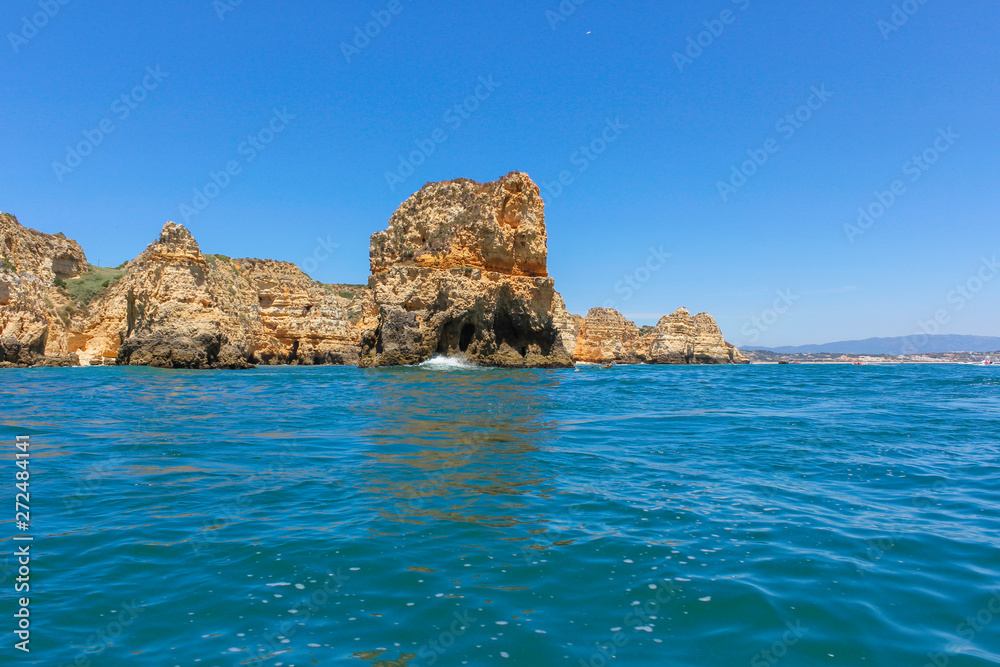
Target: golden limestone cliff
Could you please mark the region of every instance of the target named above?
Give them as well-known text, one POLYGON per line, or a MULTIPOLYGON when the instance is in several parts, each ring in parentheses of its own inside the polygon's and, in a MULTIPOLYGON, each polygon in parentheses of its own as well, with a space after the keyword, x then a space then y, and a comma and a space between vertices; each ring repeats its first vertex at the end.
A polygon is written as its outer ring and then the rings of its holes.
POLYGON ((547 271, 547 239, 543 203, 538 187, 523 173, 515 172, 488 184, 463 179, 429 184, 404 202, 389 220, 387 229, 371 236, 369 286, 321 284, 288 262, 204 255, 189 230, 168 221, 158 238, 135 259, 115 269, 91 266, 77 242, 22 227, 12 215, 0 214, 0 366, 57 365, 137 365, 190 369, 246 368, 254 364, 347 364, 367 367, 418 364, 436 355, 456 356, 486 366, 560 368, 577 362, 687 364, 748 363, 740 352, 726 342, 712 317, 703 313, 693 317, 683 308, 642 330, 615 310, 595 308, 584 318, 570 313, 547 271))
POLYGON ((566 367, 573 363, 553 316, 568 315, 555 291, 554 280, 548 276, 544 205, 538 188, 526 174, 514 172, 492 183, 483 184, 465 179, 429 184, 405 201, 389 221, 388 229, 371 236, 369 285, 374 303, 362 323, 361 364, 365 366, 405 365, 419 363, 439 354, 463 357, 476 364, 506 367, 566 367))
POLYGON ((553 311, 553 323, 557 330, 563 347, 570 356, 574 357, 584 318, 578 315, 570 314, 561 295, 556 293, 554 298, 553 311))
POLYGON ((50 235, 23 227, 13 215, 0 213, 0 365, 76 365, 77 358, 68 354, 69 299, 59 287, 68 280, 78 279, 89 270, 86 258, 80 245, 59 235, 50 235))
POLYGON ((613 362, 630 364, 643 362, 638 353, 640 336, 638 327, 615 310, 603 308, 592 308, 582 322, 574 356, 575 361, 598 363, 608 363, 613 362))
POLYGON ((615 310, 595 308, 589 311, 582 324, 574 357, 574 361, 596 363, 704 364, 745 364, 749 362, 739 350, 725 341, 720 330, 712 316, 704 312, 692 317, 686 308, 681 308, 669 315, 663 316, 655 327, 643 331, 615 310))
POLYGON ((76 243, 22 228, 11 216, 0 220, 0 243, 4 249, 0 274, 0 361, 9 365, 35 365, 44 361, 36 356, 45 351, 47 363, 148 365, 169 368, 246 368, 253 364, 354 364, 358 362, 359 321, 367 289, 362 286, 325 285, 312 280, 293 264, 269 260, 239 259, 204 254, 186 228, 168 221, 158 239, 136 258, 117 270, 90 266, 76 243))
POLYGON ((92 315, 82 327, 82 360, 115 359, 115 363, 180 368, 243 368, 253 364, 357 364, 358 333, 363 287, 329 286, 313 281, 294 265, 271 260, 235 259, 217 255, 203 255, 191 234, 182 226, 168 221, 159 238, 126 267, 125 275, 95 304, 92 315))

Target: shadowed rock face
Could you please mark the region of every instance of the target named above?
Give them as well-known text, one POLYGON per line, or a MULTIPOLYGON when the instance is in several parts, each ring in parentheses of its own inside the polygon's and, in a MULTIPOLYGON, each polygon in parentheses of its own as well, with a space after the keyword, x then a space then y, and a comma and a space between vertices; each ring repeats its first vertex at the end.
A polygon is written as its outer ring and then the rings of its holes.
POLYGON ((247 362, 244 352, 227 342, 225 336, 217 332, 206 331, 189 335, 184 335, 169 331, 161 331, 146 335, 134 335, 126 339, 118 349, 117 364, 179 369, 244 369, 253 367, 247 362))
POLYGON ((669 315, 662 317, 655 328, 649 333, 641 335, 636 325, 614 310, 595 308, 590 311, 584 320, 574 356, 575 361, 598 363, 704 364, 750 363, 738 349, 725 341, 714 319, 707 312, 693 316, 683 307, 669 315))
POLYGON ((563 346, 563 334, 553 320, 559 306, 566 311, 546 270, 546 242, 544 207, 538 188, 527 175, 514 172, 493 183, 481 184, 466 179, 430 184, 408 199, 391 218, 387 230, 372 235, 370 248, 372 301, 364 316, 361 337, 361 366, 409 365, 419 363, 439 354, 462 356, 477 364, 507 367, 567 367, 572 359, 563 346))

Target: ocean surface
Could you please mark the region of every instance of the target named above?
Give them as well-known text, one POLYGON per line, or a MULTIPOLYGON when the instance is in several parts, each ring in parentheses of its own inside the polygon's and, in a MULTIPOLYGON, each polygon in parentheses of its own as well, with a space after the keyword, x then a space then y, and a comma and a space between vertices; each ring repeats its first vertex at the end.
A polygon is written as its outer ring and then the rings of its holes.
POLYGON ((0 370, 0 437, 7 502, 0 554, 0 664, 203 666, 260 665, 430 666, 779 666, 846 665, 969 667, 1000 663, 1000 368, 956 365, 651 367, 541 371, 479 369, 438 362, 412 369, 265 368, 244 372, 173 372, 136 367, 0 370), (14 438, 30 435, 31 653, 14 651, 15 506, 14 438))

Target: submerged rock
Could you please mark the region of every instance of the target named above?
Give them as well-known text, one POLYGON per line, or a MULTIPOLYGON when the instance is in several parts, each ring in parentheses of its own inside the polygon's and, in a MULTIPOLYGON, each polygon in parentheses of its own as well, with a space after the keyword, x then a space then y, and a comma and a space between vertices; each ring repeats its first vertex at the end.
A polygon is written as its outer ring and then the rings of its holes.
POLYGON ((363 321, 361 337, 361 366, 409 365, 422 362, 437 354, 461 356, 476 364, 506 367, 568 367, 572 362, 554 318, 562 299, 555 292, 553 279, 548 276, 544 205, 538 188, 526 174, 514 172, 493 183, 483 184, 463 179, 427 185, 411 197, 391 217, 387 230, 372 235, 370 249, 372 302, 363 321))

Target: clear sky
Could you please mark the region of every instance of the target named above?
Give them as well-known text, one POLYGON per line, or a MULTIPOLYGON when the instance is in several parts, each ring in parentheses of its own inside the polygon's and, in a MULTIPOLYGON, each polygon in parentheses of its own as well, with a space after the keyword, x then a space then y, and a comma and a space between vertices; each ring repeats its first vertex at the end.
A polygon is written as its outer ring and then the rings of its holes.
POLYGON ((355 3, 182 0, 154 3, 10 0, 0 8, 2 119, 0 126, 0 210, 16 214, 24 225, 80 240, 91 262, 114 266, 140 253, 168 219, 188 225, 205 252, 293 261, 324 282, 366 282, 369 240, 404 199, 427 182, 463 177, 489 182, 513 170, 526 171, 545 190, 550 272, 573 313, 609 303, 643 325, 680 306, 714 314, 728 339, 738 344, 777 345, 912 334, 924 327, 945 333, 1000 335, 1000 269, 991 264, 1000 250, 1000 7, 995 0, 856 0, 766 3, 759 0, 612 2, 608 0, 441 2, 375 0, 355 3))

